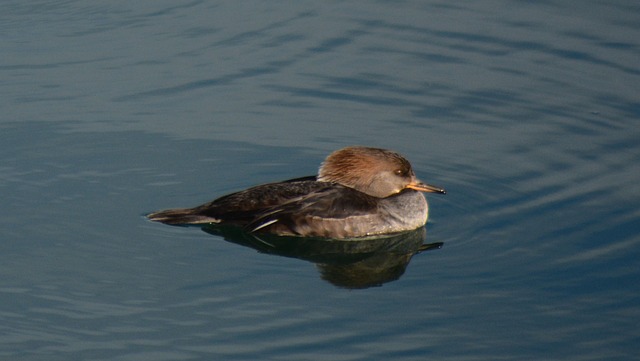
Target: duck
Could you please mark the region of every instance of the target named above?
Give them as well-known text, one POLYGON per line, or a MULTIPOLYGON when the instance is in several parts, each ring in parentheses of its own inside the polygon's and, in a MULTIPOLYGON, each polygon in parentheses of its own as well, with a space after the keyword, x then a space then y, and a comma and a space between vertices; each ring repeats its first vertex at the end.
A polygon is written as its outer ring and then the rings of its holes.
POLYGON ((317 175, 264 184, 226 195, 196 207, 168 209, 148 214, 147 218, 152 221, 172 225, 201 225, 242 227, 248 233, 264 233, 281 236, 315 237, 341 239, 384 235, 414 230, 425 225, 429 215, 429 207, 424 193, 447 194, 444 188, 424 183, 417 178, 409 161, 399 153, 386 149, 361 146, 350 146, 331 152, 321 164, 317 175))

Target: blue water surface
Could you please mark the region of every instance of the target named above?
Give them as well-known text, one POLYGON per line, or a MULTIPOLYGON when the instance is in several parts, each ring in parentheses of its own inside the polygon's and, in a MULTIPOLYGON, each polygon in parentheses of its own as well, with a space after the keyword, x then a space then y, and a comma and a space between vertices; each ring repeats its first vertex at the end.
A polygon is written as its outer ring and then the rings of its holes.
POLYGON ((640 181, 640 69, 640 5, 632 1, 539 2, 501 1, 462 3, 436 1, 267 2, 150 1, 105 3, 78 1, 11 1, 0 4, 0 76, 0 239, 0 359, 24 360, 636 360, 640 341, 640 181), (157 209, 196 205, 252 185, 313 174, 328 152, 353 143, 393 149, 408 157, 421 180, 447 188, 447 196, 429 195, 430 217, 423 244, 442 243, 442 248, 419 252, 406 243, 390 245, 383 262, 372 263, 359 252, 357 268, 336 253, 310 253, 308 248, 275 252, 252 240, 240 244, 195 228, 174 227, 148 222, 143 215, 157 209), (351 275, 383 264, 396 271, 369 283, 351 275))

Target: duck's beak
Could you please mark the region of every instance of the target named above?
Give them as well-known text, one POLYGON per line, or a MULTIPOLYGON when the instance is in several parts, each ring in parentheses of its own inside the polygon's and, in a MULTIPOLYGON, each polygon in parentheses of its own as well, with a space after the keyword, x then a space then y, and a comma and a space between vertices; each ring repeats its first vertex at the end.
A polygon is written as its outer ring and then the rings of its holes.
POLYGON ((406 188, 408 188, 419 191, 426 192, 438 193, 442 194, 446 194, 446 190, 440 187, 432 185, 425 184, 417 180, 415 180, 407 185, 406 188))

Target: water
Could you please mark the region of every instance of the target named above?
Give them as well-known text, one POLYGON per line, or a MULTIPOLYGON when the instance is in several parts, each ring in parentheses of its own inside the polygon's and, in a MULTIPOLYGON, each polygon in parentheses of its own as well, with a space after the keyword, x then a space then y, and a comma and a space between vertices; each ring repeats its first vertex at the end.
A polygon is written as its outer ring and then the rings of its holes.
POLYGON ((629 360, 637 358, 639 335, 639 150, 640 6, 630 1, 580 3, 499 1, 465 4, 446 2, 339 2, 325 3, 161 1, 141 2, 28 1, 0 4, 1 53, 0 68, 0 188, 2 192, 0 272, 0 358, 26 360, 190 360, 194 359, 473 360, 500 359, 629 360), (400 243, 409 254, 393 276, 353 289, 332 281, 334 256, 301 254, 269 255, 194 228, 175 228, 147 222, 142 215, 161 208, 196 205, 226 193, 260 183, 313 174, 326 153, 350 143, 386 147, 407 155, 422 180, 446 187, 447 196, 429 196, 431 211, 425 243, 443 242, 442 248, 415 254, 415 243, 400 243))

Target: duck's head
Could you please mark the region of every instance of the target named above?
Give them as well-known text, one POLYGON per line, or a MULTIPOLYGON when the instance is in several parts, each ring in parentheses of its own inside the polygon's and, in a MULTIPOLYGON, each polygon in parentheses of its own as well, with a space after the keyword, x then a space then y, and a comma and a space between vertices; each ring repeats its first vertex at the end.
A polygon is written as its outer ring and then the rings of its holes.
POLYGON ((351 146, 336 151, 330 154, 322 164, 319 170, 318 181, 333 182, 379 198, 384 198, 398 193, 406 189, 411 189, 424 192, 447 193, 443 188, 422 183, 416 177, 409 162, 403 157, 397 153, 383 149, 358 146, 351 146))

